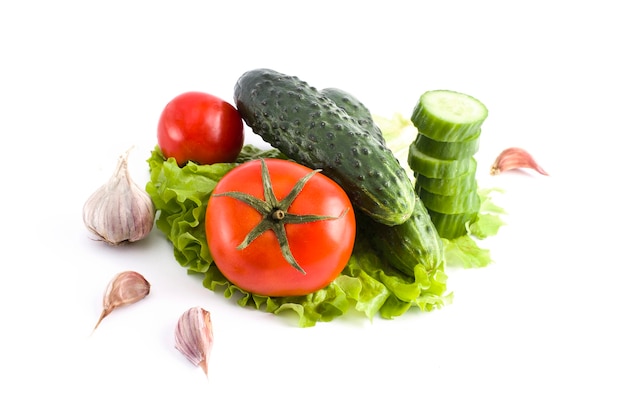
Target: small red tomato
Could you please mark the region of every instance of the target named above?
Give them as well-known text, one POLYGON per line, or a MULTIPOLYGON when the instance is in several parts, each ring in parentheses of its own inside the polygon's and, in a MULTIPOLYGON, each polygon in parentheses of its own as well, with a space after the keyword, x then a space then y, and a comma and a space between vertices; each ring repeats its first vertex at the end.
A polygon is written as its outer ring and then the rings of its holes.
POLYGON ((160 117, 157 132, 158 143, 165 158, 174 157, 180 167, 191 161, 200 164, 209 164, 235 161, 243 146, 244 140, 244 130, 243 121, 237 109, 229 103, 215 96, 200 92, 187 92, 177 96, 166 105, 160 117))
POLYGON ((293 296, 309 294, 325 287, 337 277, 348 262, 353 249, 356 231, 355 214, 347 194, 336 182, 316 171, 291 161, 276 159, 265 159, 246 162, 233 169, 219 181, 208 202, 205 224, 208 246, 214 262, 227 279, 240 288, 255 294, 269 296, 293 296))

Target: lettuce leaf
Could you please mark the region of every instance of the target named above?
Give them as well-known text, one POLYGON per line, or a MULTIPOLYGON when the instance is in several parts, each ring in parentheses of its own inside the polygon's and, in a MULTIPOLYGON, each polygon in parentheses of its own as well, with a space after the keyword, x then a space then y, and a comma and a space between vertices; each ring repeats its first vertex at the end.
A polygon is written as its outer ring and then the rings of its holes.
POLYGON ((341 274, 327 287, 305 296, 291 297, 268 297, 250 293, 229 282, 214 264, 207 244, 204 225, 206 208, 209 196, 221 178, 239 164, 255 158, 266 157, 285 158, 276 149, 261 150, 251 145, 246 145, 236 163, 201 165, 190 163, 180 168, 173 158, 165 159, 157 145, 147 162, 150 168, 150 179, 145 188, 153 200, 157 213, 156 226, 171 243, 176 261, 191 274, 203 276, 203 286, 212 291, 221 291, 225 298, 236 300, 238 305, 276 314, 291 312, 297 314, 299 327, 310 327, 319 322, 327 322, 354 311, 371 320, 377 315, 389 319, 400 316, 414 306, 424 312, 441 307, 452 301, 452 295, 447 292, 447 276, 442 268, 429 272, 421 265, 416 265, 414 276, 410 277, 392 268, 378 255, 366 239, 357 239, 351 258, 341 274))
POLYGON ((492 188, 490 189, 479 189, 478 193, 481 200, 481 206, 478 218, 475 222, 469 225, 469 233, 479 239, 484 239, 490 236, 494 236, 505 223, 501 217, 502 214, 506 214, 506 211, 501 207, 494 203, 491 194, 494 192, 503 192, 503 190, 496 188, 492 188))

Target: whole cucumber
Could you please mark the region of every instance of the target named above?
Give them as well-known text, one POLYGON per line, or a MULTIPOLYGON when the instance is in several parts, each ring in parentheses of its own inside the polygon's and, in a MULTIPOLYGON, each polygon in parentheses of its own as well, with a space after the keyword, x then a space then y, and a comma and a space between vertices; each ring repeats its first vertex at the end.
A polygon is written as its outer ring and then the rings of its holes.
POLYGON ((389 264, 409 276, 414 276, 414 269, 417 264, 422 264, 428 272, 438 268, 444 263, 444 245, 430 217, 428 210, 417 196, 416 203, 411 217, 404 223, 394 226, 389 226, 359 218, 360 228, 369 238, 372 245, 389 264))
POLYGON ((363 124, 333 100, 297 77, 286 75, 270 69, 256 69, 244 73, 235 84, 234 100, 243 119, 250 128, 264 140, 279 150, 287 157, 313 169, 321 169, 324 174, 334 180, 346 191, 354 206, 378 222, 389 225, 401 224, 411 216, 415 203, 415 191, 411 180, 396 158, 367 123, 363 124))

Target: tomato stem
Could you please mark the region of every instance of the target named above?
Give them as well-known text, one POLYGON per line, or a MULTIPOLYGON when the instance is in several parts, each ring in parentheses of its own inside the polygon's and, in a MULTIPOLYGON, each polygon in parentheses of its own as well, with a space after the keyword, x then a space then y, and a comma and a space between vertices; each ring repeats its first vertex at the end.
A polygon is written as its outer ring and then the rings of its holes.
POLYGON ((279 221, 285 218, 285 214, 286 215, 284 211, 280 209, 277 209, 272 212, 272 219, 279 221))

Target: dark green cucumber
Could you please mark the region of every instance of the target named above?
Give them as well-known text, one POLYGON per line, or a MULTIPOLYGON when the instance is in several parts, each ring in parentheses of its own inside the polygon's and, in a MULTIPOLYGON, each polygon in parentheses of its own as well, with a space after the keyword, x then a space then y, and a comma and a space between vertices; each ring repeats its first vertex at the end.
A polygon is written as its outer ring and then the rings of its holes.
POLYGON ((444 257, 443 243, 432 221, 426 208, 420 199, 416 198, 415 208, 410 218, 402 224, 394 226, 387 226, 369 219, 359 218, 358 222, 362 231, 369 237, 372 244, 379 254, 393 267, 410 276, 414 276, 414 269, 417 264, 422 264, 428 271, 436 269, 443 263, 444 257))
POLYGON ((244 73, 235 84, 234 100, 243 119, 250 128, 264 140, 279 150, 287 157, 313 169, 321 169, 324 174, 334 180, 346 191, 354 206, 378 222, 389 225, 401 224, 411 216, 415 205, 415 192, 412 181, 395 156, 377 137, 370 127, 360 124, 358 120, 333 100, 297 77, 283 74, 270 69, 256 69, 244 73))
POLYGON ((464 141, 454 142, 446 142, 434 140, 420 133, 417 136, 415 140, 416 149, 427 155, 440 159, 447 160, 464 159, 472 156, 479 150, 480 133, 480 129, 475 135, 464 141))
POLYGON ((374 121, 371 113, 365 105, 353 95, 343 90, 336 88, 326 88, 321 90, 321 94, 333 100, 336 104, 350 115, 355 118, 360 125, 371 132, 373 137, 381 143, 385 143, 385 140, 381 131, 377 124, 374 121))

